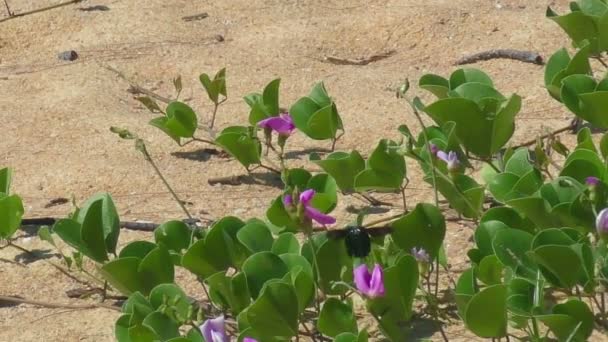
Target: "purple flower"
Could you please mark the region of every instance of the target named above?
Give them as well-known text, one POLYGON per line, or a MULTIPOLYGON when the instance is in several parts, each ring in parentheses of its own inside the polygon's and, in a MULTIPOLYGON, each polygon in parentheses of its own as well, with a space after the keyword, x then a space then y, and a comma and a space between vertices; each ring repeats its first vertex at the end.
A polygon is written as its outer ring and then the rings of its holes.
POLYGON ((354 269, 354 281, 357 288, 362 294, 368 297, 373 298, 380 297, 384 296, 385 292, 383 280, 383 271, 380 265, 378 264, 375 265, 372 273, 370 274, 368 267, 364 263, 354 269))
POLYGON ((255 339, 250 337, 245 337, 243 340, 243 342, 259 342, 255 339))
POLYGON ((438 146, 434 144, 430 143, 432 144, 429 144, 429 147, 432 155, 435 155, 440 151, 438 146))
POLYGON ((278 133, 279 135, 288 136, 292 133, 295 128, 293 121, 289 113, 282 113, 278 116, 275 116, 267 118, 258 122, 259 127, 269 129, 278 133))
POLYGON ((460 161, 458 160, 458 156, 455 151, 450 151, 447 154, 443 151, 439 150, 436 154, 437 157, 447 163, 447 166, 448 170, 452 171, 456 171, 459 167, 460 165, 460 161))
POLYGON ((597 216, 596 221, 596 228, 598 233, 600 237, 606 240, 608 240, 608 208, 604 208, 597 216))
POLYGON ((586 178, 586 184, 591 187, 593 187, 597 186, 600 182, 600 180, 596 177, 591 176, 586 178))
POLYGON ((420 263, 429 263, 430 261, 430 257, 426 250, 422 248, 418 248, 414 247, 411 251, 411 255, 420 263))
POLYGON ((229 342, 229 339, 225 332, 224 321, 224 317, 223 315, 213 319, 207 319, 200 327, 201 332, 206 342, 229 342))
MULTIPOLYGON (((336 223, 336 219, 328 215, 324 214, 315 208, 311 205, 311 201, 315 194, 315 191, 312 189, 308 189, 301 193, 299 197, 299 203, 303 206, 306 217, 315 221, 322 225, 327 225, 336 223)), ((288 208, 294 205, 292 195, 285 195, 283 199, 284 206, 288 208)))

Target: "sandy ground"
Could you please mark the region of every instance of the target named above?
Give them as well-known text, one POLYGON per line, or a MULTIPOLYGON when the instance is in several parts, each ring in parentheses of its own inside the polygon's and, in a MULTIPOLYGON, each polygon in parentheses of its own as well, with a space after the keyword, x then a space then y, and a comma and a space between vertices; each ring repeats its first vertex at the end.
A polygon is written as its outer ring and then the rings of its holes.
MULTIPOLYGON (((227 67, 229 100, 220 108, 217 124, 221 127, 245 122, 249 111, 241 96, 261 89, 268 81, 281 76, 281 103, 286 107, 308 92, 314 83, 323 80, 337 103, 347 132, 337 149, 369 152, 381 137, 398 138, 397 126, 405 123, 417 129, 414 117, 390 89, 406 77, 414 82, 426 72, 448 75, 454 69, 453 62, 463 55, 494 48, 510 48, 536 51, 545 57, 570 42, 554 23, 544 18, 545 7, 550 4, 565 10, 566 1, 482 0, 376 0, 360 1, 314 0, 239 0, 217 1, 166 0, 129 1, 125 0, 88 1, 0 23, 0 165, 15 168, 14 191, 25 198, 27 217, 60 217, 70 212, 70 204, 44 208, 52 198, 75 196, 79 202, 96 192, 107 191, 113 195, 123 220, 143 219, 158 222, 184 216, 156 176, 130 142, 120 140, 108 130, 110 126, 124 126, 144 137, 155 160, 193 213, 204 219, 235 215, 245 218, 262 215, 278 191, 275 187, 257 184, 209 186, 208 178, 243 174, 237 162, 202 154, 203 145, 180 148, 147 122, 154 117, 128 93, 129 83, 104 67, 109 65, 141 85, 167 97, 174 96, 171 79, 182 74, 184 88, 182 97, 207 121, 211 108, 197 77, 227 67), (392 57, 364 66, 333 65, 322 61, 327 56, 355 59, 394 50, 392 57), (59 61, 56 54, 73 49, 81 56, 74 62, 59 61), (181 17, 207 12, 207 19, 185 22, 181 17), (92 5, 106 5, 110 11, 80 11, 92 5)), ((25 305, 0 308, 0 341, 112 341, 116 312, 101 309, 82 311, 43 309, 25 305)), ((494 60, 477 64, 493 77, 498 88, 505 94, 516 92, 525 98, 514 141, 524 141, 547 129, 567 125, 570 115, 544 91, 542 67, 508 60, 494 60)), ((29 299, 68 303, 83 303, 66 297, 65 291, 80 286, 47 265, 44 260, 58 261, 54 250, 36 238, 21 232, 17 243, 38 253, 39 259, 28 259, 24 253, 7 248, 0 251, 0 295, 19 295, 29 299)), ((446 243, 451 263, 462 270, 463 251, 473 227, 450 225, 446 243)), ((417 166, 410 162, 409 176, 415 183, 407 193, 410 203, 429 199, 427 186, 419 182, 417 166)), ((15 14, 60 2, 55 0, 7 0, 15 14)), ((329 146, 297 134, 289 144, 292 152, 329 146)), ((340 204, 337 215, 343 224, 354 218, 344 208, 362 203, 347 197, 340 204)), ((458 323, 448 329, 453 341, 475 341, 458 323)), ((122 231, 121 245, 136 239, 151 239, 151 234, 122 231)), ((308 154, 295 152, 291 165, 301 164, 308 154)), ((179 279, 187 289, 193 283, 184 276, 179 279)), ((380 196, 397 203, 400 197, 380 196)), ((8 16, 1 7, 0 18, 8 16)))

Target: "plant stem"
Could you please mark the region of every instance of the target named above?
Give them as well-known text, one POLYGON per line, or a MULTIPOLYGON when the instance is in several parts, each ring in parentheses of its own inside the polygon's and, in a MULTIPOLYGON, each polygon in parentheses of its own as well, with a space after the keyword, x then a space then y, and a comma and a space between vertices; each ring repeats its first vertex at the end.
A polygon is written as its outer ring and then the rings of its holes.
POLYGON ((92 309, 103 308, 121 312, 121 308, 114 306, 101 303, 97 304, 75 305, 69 304, 51 303, 39 301, 30 300, 22 298, 8 296, 4 296, 0 295, 0 301, 9 302, 19 304, 28 304, 48 308, 54 308, 79 309, 92 309))
MULTIPOLYGON (((56 269, 60 272, 68 277, 73 280, 81 284, 82 285, 89 286, 91 285, 87 282, 78 278, 70 273, 69 271, 59 265, 56 264, 50 261, 43 259, 42 260, 56 269)), ((31 256, 36 256, 33 252, 29 250, 18 245, 14 244, 10 241, 6 241, 8 242, 8 246, 10 246, 23 252, 31 256)))
POLYGON ((539 331, 538 324, 535 317, 532 317, 532 324, 534 337, 534 341, 540 341, 540 335, 539 331))
POLYGON ((598 56, 594 58, 597 59, 604 67, 608 69, 608 64, 603 60, 601 56, 598 56))
POLYGON ((321 275, 318 264, 316 254, 317 250, 314 241, 312 231, 308 230, 306 234, 311 250, 312 250, 313 266, 314 271, 317 273, 317 277, 314 277, 317 289, 315 292, 315 306, 318 315, 321 312, 319 300, 317 293, 317 291, 320 291, 321 289, 319 284, 321 283, 321 275))
POLYGON ((439 200, 437 186, 436 187, 437 181, 435 166, 435 163, 431 149, 430 144, 426 130, 427 129, 418 111, 413 103, 408 99, 406 99, 410 106, 422 129, 423 136, 425 140, 425 144, 429 157, 431 165, 431 170, 433 182, 435 204, 438 208, 439 204, 439 200))
POLYGON ((565 132, 569 130, 572 130, 573 126, 571 122, 567 126, 560 128, 536 138, 514 146, 511 148, 515 149, 532 145, 536 143, 538 138, 542 140, 555 135, 565 132))
POLYGON ((213 129, 216 117, 217 111, 219 107, 219 105, 225 101, 227 99, 225 99, 220 102, 214 102, 214 109, 212 114, 212 118, 209 127, 211 129, 213 129))
MULTIPOLYGON (((205 139, 204 139, 193 137, 191 141, 188 142, 195 141, 205 143, 216 146, 218 145, 213 141, 205 139)), ((183 146, 187 144, 182 145, 183 146)))
POLYGON ((189 219, 193 219, 193 216, 189 212, 182 201, 179 198, 176 193, 168 182, 163 175, 145 148, 141 149, 141 150, 145 158, 153 168, 156 173, 162 181, 166 187, 172 195, 175 200, 179 205, 189 219))
POLYGON ((259 167, 260 167, 264 169, 268 170, 274 173, 281 174, 281 171, 278 170, 272 167, 265 165, 261 163, 260 162, 259 167))
POLYGON ((405 192, 406 188, 405 186, 401 188, 402 199, 403 203, 404 213, 406 213, 408 212, 407 205, 406 193, 405 192))
POLYGON ((436 300, 438 296, 439 280, 439 257, 438 255, 435 261, 435 289, 434 296, 436 300))

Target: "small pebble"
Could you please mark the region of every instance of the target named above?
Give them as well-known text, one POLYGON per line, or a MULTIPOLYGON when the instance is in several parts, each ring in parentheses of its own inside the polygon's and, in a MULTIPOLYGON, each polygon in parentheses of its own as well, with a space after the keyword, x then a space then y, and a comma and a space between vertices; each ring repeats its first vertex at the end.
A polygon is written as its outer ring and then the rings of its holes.
POLYGON ((76 51, 72 50, 67 50, 69 51, 65 51, 58 54, 58 59, 68 61, 73 61, 77 59, 78 57, 78 55, 76 51))

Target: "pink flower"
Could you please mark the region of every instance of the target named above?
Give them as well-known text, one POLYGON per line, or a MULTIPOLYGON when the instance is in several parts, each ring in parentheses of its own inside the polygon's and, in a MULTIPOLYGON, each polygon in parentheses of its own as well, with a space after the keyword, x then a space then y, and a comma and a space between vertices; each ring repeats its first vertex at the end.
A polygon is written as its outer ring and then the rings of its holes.
MULTIPOLYGON (((309 189, 301 193, 299 197, 299 203, 304 207, 304 213, 308 218, 313 220, 322 225, 327 225, 336 223, 336 219, 328 215, 324 214, 310 204, 315 194, 315 190, 309 189)), ((286 208, 292 207, 294 206, 293 199, 291 195, 285 195, 283 198, 283 202, 286 208)))
POLYGON ((586 178, 586 183, 587 185, 592 187, 597 186, 600 182, 600 180, 596 177, 591 176, 586 178))
POLYGON ((243 340, 243 342, 259 342, 255 339, 250 337, 245 337, 243 340))
POLYGON ((225 332, 224 321, 224 317, 223 315, 213 319, 207 319, 200 327, 201 332, 206 342, 229 342, 228 337, 225 332))
POLYGON ((262 128, 266 128, 276 132, 280 135, 288 136, 292 133, 295 128, 293 121, 289 113, 283 113, 278 116, 275 116, 267 118, 258 122, 258 126, 262 128))
POLYGON ((450 151, 447 154, 443 151, 439 150, 436 154, 437 158, 438 158, 446 162, 448 170, 452 171, 456 171, 459 167, 460 165, 460 161, 458 160, 458 156, 455 151, 450 151))
POLYGON ((354 269, 354 281, 357 288, 362 294, 368 297, 373 298, 380 297, 384 296, 385 292, 383 280, 383 271, 380 265, 378 264, 375 265, 372 273, 370 274, 368 267, 364 263, 354 269))
POLYGON ((430 261, 430 257, 429 255, 424 248, 420 247, 420 248, 413 247, 411 251, 411 255, 420 263, 429 263, 430 261))
POLYGON ((430 143, 432 144, 429 144, 429 147, 432 155, 435 155, 440 151, 438 146, 434 144, 430 143))
POLYGON ((604 208, 597 216, 596 221, 596 228, 598 233, 601 238, 607 241, 608 241, 608 208, 604 208))

